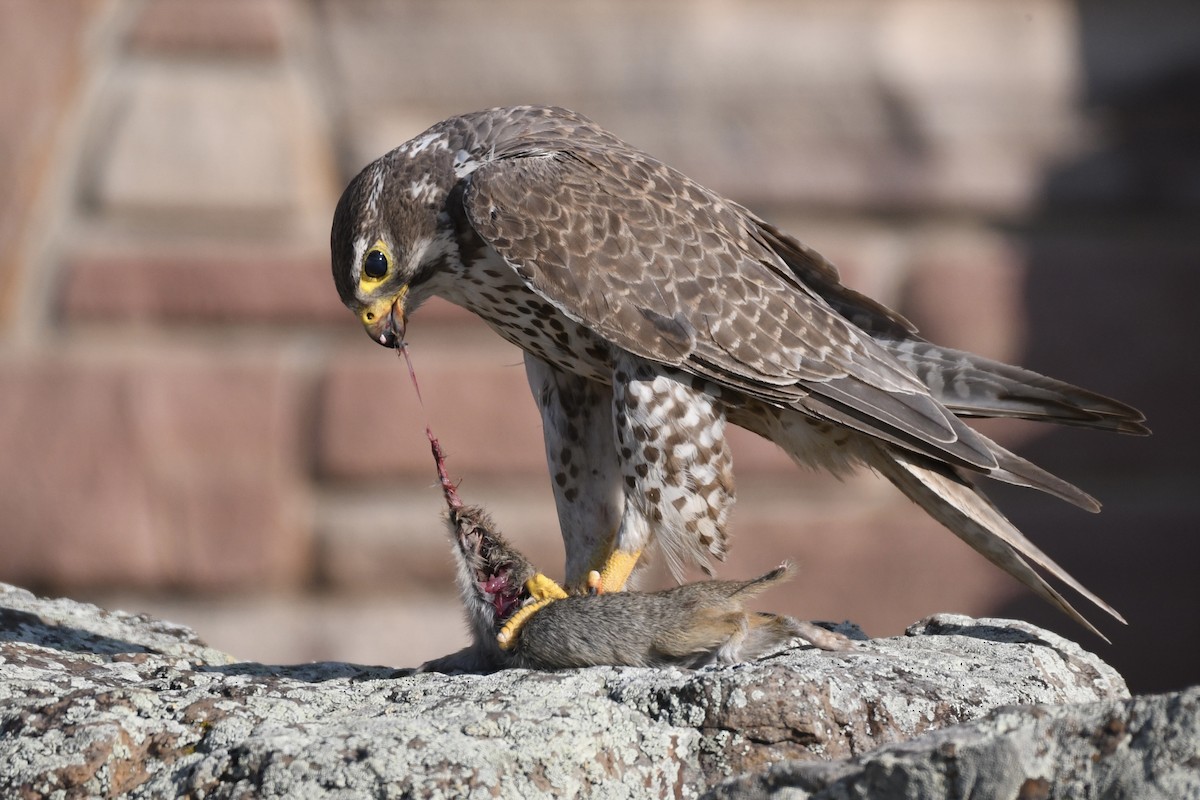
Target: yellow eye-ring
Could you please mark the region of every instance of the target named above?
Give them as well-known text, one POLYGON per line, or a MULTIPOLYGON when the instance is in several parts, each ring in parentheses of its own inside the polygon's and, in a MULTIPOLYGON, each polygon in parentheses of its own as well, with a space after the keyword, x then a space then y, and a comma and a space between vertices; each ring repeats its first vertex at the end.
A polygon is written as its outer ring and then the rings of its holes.
POLYGON ((391 259, 389 250, 382 240, 376 242, 364 257, 362 267, 362 275, 364 279, 374 281, 380 280, 387 275, 391 265, 391 259))

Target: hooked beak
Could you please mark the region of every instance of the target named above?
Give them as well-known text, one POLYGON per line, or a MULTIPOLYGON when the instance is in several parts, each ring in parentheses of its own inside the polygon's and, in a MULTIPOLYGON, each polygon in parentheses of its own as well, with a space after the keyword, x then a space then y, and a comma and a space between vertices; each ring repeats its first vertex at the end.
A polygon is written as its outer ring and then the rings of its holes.
POLYGON ((406 322, 404 303, 408 289, 404 286, 398 294, 380 299, 369 306, 361 313, 360 318, 365 330, 371 338, 379 344, 389 348, 396 348, 403 345, 406 322))

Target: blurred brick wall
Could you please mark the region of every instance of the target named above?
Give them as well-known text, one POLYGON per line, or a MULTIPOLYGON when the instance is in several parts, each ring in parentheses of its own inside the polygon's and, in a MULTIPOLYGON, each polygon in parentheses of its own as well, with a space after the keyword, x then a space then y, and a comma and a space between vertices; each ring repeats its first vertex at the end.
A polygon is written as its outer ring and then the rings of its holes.
MULTIPOLYGON (((518 353, 457 308, 432 302, 415 317, 410 338, 428 409, 422 412, 395 355, 372 345, 338 303, 328 274, 327 229, 340 188, 362 165, 446 115, 493 105, 541 101, 572 107, 802 237, 840 265, 847 283, 901 308, 933 339, 1044 369, 1143 406, 1160 436, 1149 441, 1051 435, 1028 425, 998 424, 987 430, 1099 493, 1109 506, 1099 520, 1007 491, 1003 501, 1029 533, 1135 622, 1106 654, 1148 688, 1200 679, 1195 653, 1147 668, 1149 647, 1200 625, 1200 589, 1179 564, 1196 563, 1194 470, 1182 456, 1186 402, 1171 387, 1194 388, 1196 368, 1162 361, 1184 327, 1199 251, 1193 226, 1199 193, 1195 78, 1200 38, 1191 6, 1136 17, 1116 3, 897 0, 893 2, 683 1, 364 2, 360 0, 102 0, 54 3, 18 0, 0 5, 0 299, 0 580, 163 612, 194 625, 214 644, 258 660, 326 658, 411 664, 462 643, 423 426, 426 416, 444 442, 466 498, 489 506, 504 528, 553 574, 562 562, 535 414, 518 353), (1159 608, 1187 609, 1166 622, 1159 608)), ((881 635, 934 611, 1013 611, 1084 636, 1025 600, 1017 587, 871 475, 844 484, 796 469, 769 445, 743 434, 734 441, 740 497, 727 576, 743 576, 791 557, 802 569, 792 593, 765 603, 808 618, 852 618, 881 635)))

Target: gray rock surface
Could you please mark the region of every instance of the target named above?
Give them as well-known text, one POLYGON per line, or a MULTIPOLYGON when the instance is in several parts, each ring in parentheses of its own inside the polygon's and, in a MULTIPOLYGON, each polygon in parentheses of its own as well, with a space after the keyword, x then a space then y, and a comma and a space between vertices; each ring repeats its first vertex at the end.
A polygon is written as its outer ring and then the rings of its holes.
POLYGON ((758 800, 769 798, 796 800, 842 800, 848 798, 877 798, 881 800, 919 800, 944 797, 1049 798, 1128 798, 1132 800, 1183 800, 1200 797, 1200 686, 1182 692, 1097 703, 1034 707, 1001 707, 979 720, 922 735, 908 742, 885 746, 859 757, 832 763, 792 761, 777 764, 757 774, 730 779, 705 795, 713 800, 758 800))
MULTIPOLYGON (((986 715, 998 706, 1106 702, 1115 709, 1128 694, 1121 677, 1096 657, 1057 636, 1020 623, 940 615, 912 627, 906 636, 860 642, 851 652, 835 653, 797 647, 752 663, 703 670, 603 668, 547 673, 514 670, 486 676, 449 676, 337 663, 277 666, 238 662, 203 645, 191 631, 171 624, 63 600, 46 600, 0 584, 0 796, 267 797, 463 796, 472 790, 498 797, 579 796, 605 797, 697 796, 714 787, 732 797, 728 779, 751 774, 744 788, 768 793, 772 764, 844 760, 821 774, 829 787, 842 786, 869 763, 845 760, 986 715)), ((1028 709, 997 712, 974 735, 983 743, 988 725, 1050 724, 1028 709)))

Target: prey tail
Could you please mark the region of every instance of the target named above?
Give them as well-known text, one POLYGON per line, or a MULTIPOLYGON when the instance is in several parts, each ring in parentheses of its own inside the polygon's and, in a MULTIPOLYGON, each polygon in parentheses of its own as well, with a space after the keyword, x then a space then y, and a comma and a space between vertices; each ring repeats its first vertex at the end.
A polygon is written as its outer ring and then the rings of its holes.
POLYGON ((728 598, 737 597, 739 602, 744 602, 777 584, 790 579, 795 575, 796 569, 791 563, 785 561, 772 570, 758 577, 745 581, 735 581, 723 582, 729 587, 728 598))
POLYGON ((1089 630, 1107 641, 1103 634, 1085 618, 1030 565, 1030 561, 1072 588, 1119 621, 1126 622, 1119 613, 1076 580, 1031 542, 971 483, 948 467, 889 447, 880 447, 880 457, 871 464, 913 501, 981 554, 1089 630))
MULTIPOLYGON (((722 649, 718 659, 726 663, 760 658, 785 646, 794 638, 802 639, 819 649, 833 651, 847 650, 853 647, 851 640, 841 634, 827 630, 811 622, 798 620, 791 617, 762 612, 731 615, 745 620, 740 624, 740 634, 730 639, 722 649)), ((734 587, 729 596, 740 604, 765 590, 794 576, 796 571, 792 564, 785 562, 766 574, 744 582, 729 582, 729 586, 734 587)))

